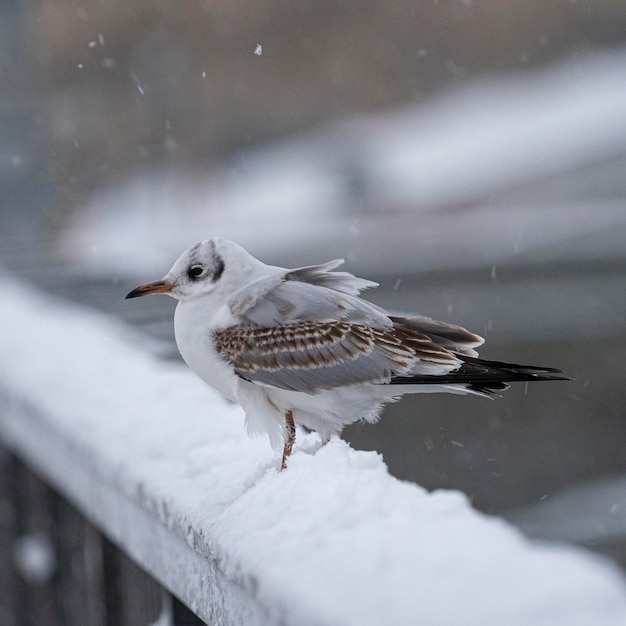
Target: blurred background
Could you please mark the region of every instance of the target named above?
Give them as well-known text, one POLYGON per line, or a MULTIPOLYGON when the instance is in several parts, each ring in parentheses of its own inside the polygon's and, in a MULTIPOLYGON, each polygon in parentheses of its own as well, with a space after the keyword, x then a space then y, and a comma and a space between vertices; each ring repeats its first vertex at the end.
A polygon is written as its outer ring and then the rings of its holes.
POLYGON ((122 300, 131 286, 161 277, 184 248, 211 235, 232 238, 267 263, 302 266, 344 256, 348 271, 380 281, 381 287, 365 296, 398 312, 415 312, 462 325, 486 337, 485 358, 562 368, 575 381, 518 386, 497 400, 439 395, 418 396, 389 407, 379 425, 352 425, 344 434, 354 447, 381 451, 393 475, 428 487, 462 489, 480 510, 507 516, 531 536, 577 542, 601 550, 626 565, 626 123, 626 6, 622 0, 525 2, 520 0, 203 1, 143 0, 4 0, 0 5, 0 263, 19 276, 55 294, 119 316, 150 334, 145 346, 163 358, 176 358, 170 299, 122 300))

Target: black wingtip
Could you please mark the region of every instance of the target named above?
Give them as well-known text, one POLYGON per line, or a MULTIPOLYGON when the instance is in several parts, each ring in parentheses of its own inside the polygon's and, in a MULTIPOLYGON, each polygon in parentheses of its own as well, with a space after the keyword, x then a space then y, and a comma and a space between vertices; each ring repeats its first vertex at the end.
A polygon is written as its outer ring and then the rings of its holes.
POLYGON ((538 381, 569 381, 574 380, 566 375, 561 369, 541 366, 525 365, 495 361, 490 361, 472 357, 463 357, 464 365, 461 370, 467 367, 468 371, 474 370, 475 373, 492 374, 501 374, 503 379, 509 382, 538 381))
POLYGON ((403 385, 410 384, 450 384, 465 385, 470 389, 481 393, 498 395, 498 392, 506 390, 511 382, 566 381, 573 381, 561 369, 536 366, 531 366, 493 361, 488 361, 477 358, 462 356, 464 363, 459 369, 444 375, 397 376, 392 378, 391 383, 403 385))

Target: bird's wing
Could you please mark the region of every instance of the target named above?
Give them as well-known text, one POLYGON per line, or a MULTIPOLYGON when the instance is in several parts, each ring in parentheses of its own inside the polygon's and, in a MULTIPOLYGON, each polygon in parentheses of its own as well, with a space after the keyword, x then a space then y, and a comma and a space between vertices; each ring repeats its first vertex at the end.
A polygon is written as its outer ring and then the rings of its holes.
POLYGON ((214 333, 215 347, 232 365, 239 376, 250 381, 283 389, 314 393, 320 390, 365 382, 388 383, 395 376, 419 374, 436 376, 447 374, 459 368, 462 363, 452 352, 434 342, 427 336, 404 326, 381 329, 344 319, 328 321, 300 321, 265 327, 240 325, 232 326, 214 333))
POLYGON ((389 316, 394 324, 405 327, 428 336, 432 341, 445 348, 457 354, 474 357, 477 356, 476 348, 480 346, 484 343, 484 339, 480 336, 471 332, 460 326, 439 321, 427 317, 417 316, 410 317, 394 316, 389 316))
POLYGON ((228 302, 230 312, 245 324, 255 326, 279 326, 285 323, 304 321, 346 320, 359 322, 379 328, 391 328, 392 324, 386 312, 379 307, 358 297, 358 291, 377 284, 344 272, 331 272, 341 262, 337 260, 325 264, 289 270, 274 268, 266 275, 248 284, 235 293, 228 302))
POLYGON ((462 328, 422 317, 408 318, 391 316, 381 308, 358 297, 359 291, 377 284, 343 272, 332 271, 343 262, 336 259, 325 264, 288 270, 270 266, 267 274, 248 284, 233 295, 228 304, 231 312, 240 322, 214 334, 216 348, 232 365, 239 376, 250 381, 280 388, 313 393, 319 390, 366 382, 387 383, 398 377, 413 376, 445 376, 460 368, 463 360, 457 355, 475 355, 474 347, 482 343, 483 339, 462 328))
POLYGON ((295 280, 332 289, 339 292, 354 296, 357 296, 362 290, 379 286, 376 282, 357 277, 350 273, 333 271, 344 263, 344 259, 336 259, 322 264, 302 267, 290 270, 287 275, 288 280, 295 280))

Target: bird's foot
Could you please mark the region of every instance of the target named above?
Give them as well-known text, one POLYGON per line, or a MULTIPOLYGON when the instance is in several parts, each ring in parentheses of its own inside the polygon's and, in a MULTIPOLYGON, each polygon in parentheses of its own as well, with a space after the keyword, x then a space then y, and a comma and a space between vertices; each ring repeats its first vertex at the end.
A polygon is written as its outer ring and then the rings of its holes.
POLYGON ((295 440, 296 432, 293 418, 293 414, 290 410, 285 415, 285 419, 286 435, 282 459, 281 471, 286 469, 286 463, 288 458, 291 454, 295 440))

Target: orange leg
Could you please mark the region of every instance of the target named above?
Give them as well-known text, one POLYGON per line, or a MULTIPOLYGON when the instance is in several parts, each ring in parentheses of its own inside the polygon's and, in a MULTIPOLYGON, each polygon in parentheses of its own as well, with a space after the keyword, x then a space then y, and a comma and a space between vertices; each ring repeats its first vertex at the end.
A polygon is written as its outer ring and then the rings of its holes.
POLYGON ((291 454, 292 450, 295 440, 296 433, 295 426, 293 418, 293 413, 289 410, 285 415, 285 421, 287 436, 285 440, 283 453, 281 470, 286 468, 287 459, 291 454))

